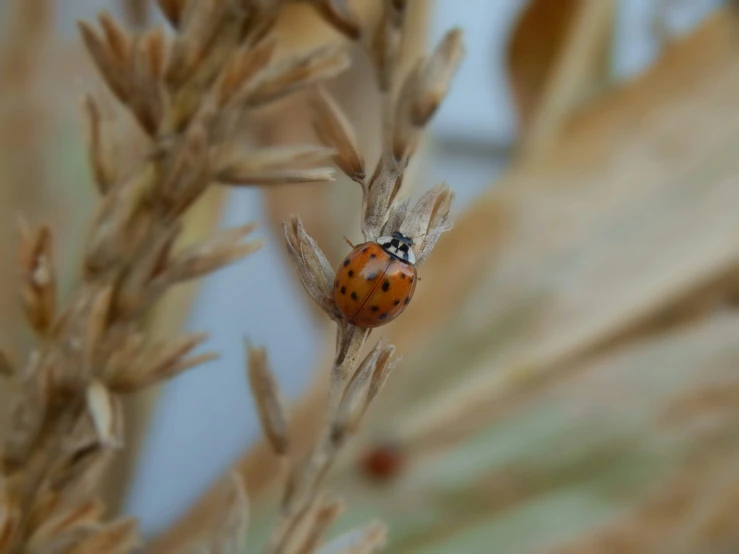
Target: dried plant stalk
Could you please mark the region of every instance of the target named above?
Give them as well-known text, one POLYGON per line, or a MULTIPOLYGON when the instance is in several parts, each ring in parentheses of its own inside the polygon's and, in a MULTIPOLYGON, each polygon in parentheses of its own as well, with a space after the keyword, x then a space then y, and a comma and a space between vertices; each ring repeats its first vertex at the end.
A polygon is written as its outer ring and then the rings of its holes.
MULTIPOLYGON (((446 227, 453 194, 444 184, 432 189, 409 211, 407 200, 396 202, 405 169, 423 130, 447 89, 462 52, 460 33, 455 31, 447 35, 429 62, 420 65, 406 77, 402 93, 397 97, 393 94, 398 47, 402 32, 403 3, 387 1, 385 5, 385 14, 371 42, 371 52, 386 113, 395 113, 397 117, 384 119, 384 136, 389 137, 371 179, 365 180, 364 164, 356 146, 353 131, 339 109, 324 92, 319 91, 314 104, 317 111, 314 124, 318 135, 327 146, 334 148, 337 166, 362 187, 362 231, 367 241, 398 231, 412 238, 418 266, 423 262, 446 227)), ((322 481, 346 441, 356 430, 368 406, 376 396, 393 368, 393 347, 381 339, 360 364, 360 354, 370 334, 370 330, 354 326, 343 319, 333 303, 334 271, 316 242, 308 235, 298 217, 283 224, 288 253, 305 289, 326 315, 337 323, 336 352, 331 372, 324 427, 313 448, 303 463, 293 466, 282 502, 279 521, 275 527, 266 550, 270 554, 288 552, 301 523, 316 503, 322 481)), ((375 541, 369 541, 365 547, 357 547, 357 552, 374 551, 375 541)))
MULTIPOLYGON (((211 160, 211 152, 238 151, 236 129, 224 125, 225 120, 236 120, 258 100, 261 104, 332 76, 345 67, 343 53, 310 52, 275 69, 265 63, 231 83, 233 100, 216 108, 219 96, 223 101, 223 72, 245 56, 243 51, 260 46, 273 23, 273 6, 248 1, 243 4, 187 1, 161 3, 166 15, 178 28, 171 38, 160 29, 129 34, 110 16, 102 13, 98 29, 86 22, 79 24, 83 39, 106 84, 147 135, 149 153, 124 173, 119 171, 115 150, 109 147, 113 129, 106 125, 96 100, 89 96, 83 104, 89 120, 88 144, 92 171, 101 199, 89 230, 80 279, 67 304, 57 308, 51 229, 23 227, 20 257, 24 303, 29 324, 43 339, 17 374, 20 393, 13 409, 12 429, 2 458, 3 513, 7 514, 0 552, 24 552, 28 541, 34 539, 37 552, 57 551, 73 534, 72 552, 131 552, 139 544, 134 520, 105 521, 95 496, 103 472, 122 443, 123 421, 120 395, 142 389, 213 358, 213 354, 191 354, 205 336, 196 335, 151 346, 141 333, 151 306, 176 284, 211 272, 253 252, 260 244, 246 240, 254 226, 247 225, 223 232, 180 252, 177 246, 184 215, 212 184, 220 182, 221 168, 211 160), (68 512, 84 515, 84 522, 70 530, 50 524, 68 512)), ((231 511, 238 521, 220 534, 232 537, 226 544, 213 543, 213 551, 229 551, 243 543, 245 492, 237 485, 231 511)), ((264 151, 261 156, 278 164, 285 158, 279 152, 264 151)), ((315 154, 300 158, 305 165, 317 162, 315 154)), ((286 182, 280 177, 269 183, 286 182)))

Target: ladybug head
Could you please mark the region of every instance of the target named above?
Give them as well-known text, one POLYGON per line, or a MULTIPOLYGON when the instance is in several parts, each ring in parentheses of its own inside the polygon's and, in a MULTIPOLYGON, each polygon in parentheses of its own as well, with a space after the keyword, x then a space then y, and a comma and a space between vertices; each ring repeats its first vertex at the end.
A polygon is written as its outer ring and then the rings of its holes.
POLYGON ((413 242, 411 238, 405 236, 401 233, 396 231, 389 236, 379 237, 376 242, 390 255, 413 266, 416 262, 415 255, 412 248, 413 242))

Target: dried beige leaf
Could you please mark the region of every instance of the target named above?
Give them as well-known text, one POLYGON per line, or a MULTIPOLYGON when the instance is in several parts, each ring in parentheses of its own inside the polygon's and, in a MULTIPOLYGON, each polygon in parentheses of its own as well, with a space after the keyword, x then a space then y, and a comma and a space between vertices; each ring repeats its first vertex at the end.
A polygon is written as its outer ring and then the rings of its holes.
POLYGON ((266 351, 262 348, 250 346, 247 341, 246 350, 248 360, 247 365, 248 376, 251 389, 257 408, 262 428, 276 454, 282 456, 287 455, 289 448, 289 438, 285 402, 277 382, 269 366, 266 351))
POLYGON ((364 160, 358 148, 354 129, 337 104, 323 88, 319 87, 313 97, 312 108, 314 113, 313 122, 313 128, 322 143, 334 149, 335 153, 333 159, 337 166, 350 178, 363 184, 365 176, 364 160))

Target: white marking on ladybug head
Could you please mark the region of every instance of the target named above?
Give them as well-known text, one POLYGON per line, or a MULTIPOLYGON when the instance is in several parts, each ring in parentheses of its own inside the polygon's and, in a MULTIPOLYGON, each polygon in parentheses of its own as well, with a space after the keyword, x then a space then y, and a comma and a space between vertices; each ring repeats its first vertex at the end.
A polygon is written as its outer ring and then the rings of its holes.
POLYGON ((379 237, 376 241, 387 253, 411 265, 415 265, 416 261, 415 254, 412 247, 412 240, 398 232, 394 232, 391 236, 385 236, 379 237))

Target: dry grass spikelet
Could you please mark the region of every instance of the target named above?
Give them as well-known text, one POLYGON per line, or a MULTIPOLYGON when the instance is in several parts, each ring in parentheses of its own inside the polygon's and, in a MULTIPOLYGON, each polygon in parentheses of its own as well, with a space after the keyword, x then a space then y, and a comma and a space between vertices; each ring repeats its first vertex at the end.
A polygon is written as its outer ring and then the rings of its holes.
MULTIPOLYGON (((313 98, 314 127, 321 142, 334 151, 333 160, 340 169, 362 188, 362 232, 366 241, 376 240, 380 236, 400 232, 412 238, 417 267, 426 259, 443 232, 449 228, 448 221, 453 193, 446 185, 439 185, 428 192, 411 208, 409 199, 398 199, 405 170, 425 127, 445 94, 462 54, 461 35, 457 30, 447 35, 428 62, 421 62, 406 76, 400 95, 394 94, 399 82, 396 69, 403 29, 405 2, 389 0, 384 3, 384 14, 367 46, 368 54, 374 64, 385 115, 382 153, 370 178, 366 178, 365 163, 350 124, 337 105, 324 90, 318 88, 313 98)), ((288 254, 306 291, 327 316, 337 323, 336 352, 330 375, 330 387, 326 404, 324 429, 306 459, 292 465, 282 501, 279 520, 272 533, 267 549, 270 554, 290 552, 307 518, 320 504, 322 482, 347 439, 356 432, 366 411, 381 389, 395 365, 395 348, 384 339, 380 340, 360 363, 361 352, 370 335, 370 330, 352 325, 337 311, 333 299, 333 290, 336 274, 317 242, 312 239, 297 216, 292 216, 283 226, 288 254)), ((353 546, 346 547, 342 552, 373 552, 383 541, 382 527, 370 526, 353 546)))
MULTIPOLYGON (((81 37, 104 82, 148 138, 147 154, 129 167, 121 168, 114 121, 92 95, 84 96, 82 106, 87 122, 87 149, 92 176, 100 197, 88 234, 78 280, 66 303, 58 305, 52 229, 21 222, 20 258, 21 294, 28 323, 41 340, 23 364, 16 366, 4 355, 0 356, 0 372, 16 379, 19 392, 12 408, 11 430, 2 457, 0 512, 0 552, 132 552, 139 544, 135 520, 105 521, 104 508, 97 496, 101 475, 123 443, 122 394, 133 393, 214 358, 215 354, 193 352, 207 337, 198 333, 152 344, 143 333, 143 322, 151 306, 176 284, 209 274, 254 252, 262 244, 252 239, 253 223, 222 231, 183 250, 178 248, 183 216, 210 186, 276 184, 330 179, 330 172, 319 164, 333 155, 330 149, 312 146, 250 152, 240 144, 237 123, 248 110, 336 75, 348 65, 346 53, 336 49, 308 52, 273 65, 275 38, 269 35, 281 2, 161 0, 158 5, 173 28, 173 34, 161 28, 129 32, 105 12, 95 24, 80 22, 81 37)), ((223 527, 207 548, 213 552, 236 551, 244 541, 247 493, 234 480, 224 502, 223 527)), ((338 2, 316 3, 316 8, 348 30, 352 17, 338 2)), ((254 365, 254 386, 266 400, 276 401, 265 366, 254 365)), ((272 409, 269 429, 280 427, 272 409)))

